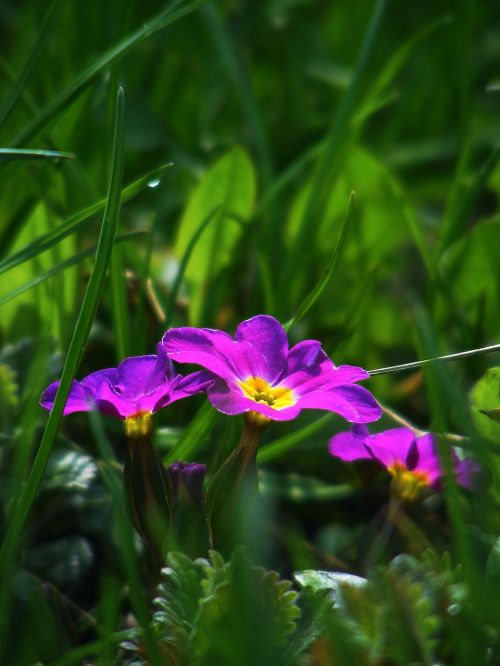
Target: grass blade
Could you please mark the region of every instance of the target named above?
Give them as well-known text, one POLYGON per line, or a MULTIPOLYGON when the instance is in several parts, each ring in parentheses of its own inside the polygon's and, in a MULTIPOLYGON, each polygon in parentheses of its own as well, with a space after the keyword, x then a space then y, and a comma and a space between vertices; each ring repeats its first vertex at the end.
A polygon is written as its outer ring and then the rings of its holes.
POLYGON ((76 155, 72 153, 50 150, 24 149, 0 148, 0 163, 8 161, 17 160, 39 159, 52 160, 56 163, 61 159, 75 159, 76 155))
MULTIPOLYGON (((107 199, 105 198, 71 216, 55 229, 41 236, 21 249, 11 256, 0 261, 0 275, 16 267, 51 248, 71 234, 84 227, 88 222, 90 218, 98 213, 106 207, 107 199)), ((169 163, 157 168, 134 181, 121 190, 121 202, 124 203, 130 200, 147 187, 150 182, 160 177, 166 169, 173 165, 169 163)))
POLYGON ((60 1, 52 3, 43 21, 35 44, 21 72, 17 78, 14 85, 0 109, 0 127, 4 124, 24 90, 27 83, 50 37, 62 3, 60 1))
POLYGON ((180 460, 188 462, 193 460, 194 453, 205 444, 207 435, 213 428, 219 417, 219 412, 214 409, 211 404, 207 401, 198 411, 192 420, 190 424, 177 444, 167 456, 164 461, 167 464, 180 460))
MULTIPOLYGON (((81 360, 103 289, 118 224, 123 173, 124 151, 124 101, 123 92, 120 88, 117 95, 112 168, 107 204, 103 219, 95 261, 74 332, 69 347, 53 409, 49 415, 43 436, 29 476, 19 498, 12 511, 5 537, 0 552, 0 568, 4 573, 2 593, 0 599, 0 611, 4 611, 9 598, 10 582, 10 572, 20 536, 41 482, 57 433, 62 417, 64 407, 73 379, 81 360)), ((7 623, 3 622, 0 629, 0 645, 5 645, 4 633, 7 629, 7 623)), ((2 617, 7 616, 2 612, 2 617)))
POLYGON ((146 39, 186 15, 192 12, 207 2, 207 0, 194 0, 190 3, 178 2, 160 12, 152 19, 144 24, 130 35, 122 40, 99 58, 80 74, 73 82, 51 101, 12 141, 15 146, 28 142, 34 138, 99 75, 104 71, 120 60, 128 53, 146 39), (176 9, 179 4, 182 5, 176 9))
POLYGON ((436 362, 451 361, 478 355, 500 351, 500 344, 493 345, 452 354, 435 357, 412 362, 368 371, 371 376, 398 372, 410 370, 422 367, 436 362))
MULTIPOLYGON (((35 278, 27 282, 0 298, 0 307, 25 292, 39 285, 55 275, 80 262, 84 259, 94 254, 97 248, 97 244, 87 249, 76 254, 72 257, 58 264, 49 270, 39 275, 35 278)), ((117 236, 115 240, 115 247, 124 242, 135 240, 144 236, 149 232, 139 231, 117 236)))
POLYGON ((331 184, 332 170, 332 165, 338 165, 339 156, 349 134, 349 126, 357 105, 362 86, 362 77, 370 58, 380 27, 382 18, 387 4, 387 0, 378 0, 373 11, 370 22, 362 43, 357 63, 348 89, 342 100, 329 133, 318 163, 300 226, 283 268, 280 290, 284 296, 288 291, 290 282, 298 264, 302 264, 304 270, 308 269, 303 259, 307 259, 306 248, 311 247, 310 236, 314 229, 324 202, 324 198, 331 184))
POLYGON ((182 257, 168 301, 166 309, 166 319, 165 326, 168 330, 171 324, 176 301, 183 277, 192 254, 196 246, 204 231, 212 220, 214 219, 215 215, 220 208, 220 206, 216 206, 206 217, 193 235, 182 257))
POLYGON ((295 324, 309 311, 321 296, 325 288, 332 278, 336 270, 340 256, 342 252, 345 240, 352 216, 355 194, 351 192, 344 220, 336 246, 328 266, 323 276, 304 300, 297 311, 293 318, 284 325, 285 330, 289 330, 295 324))

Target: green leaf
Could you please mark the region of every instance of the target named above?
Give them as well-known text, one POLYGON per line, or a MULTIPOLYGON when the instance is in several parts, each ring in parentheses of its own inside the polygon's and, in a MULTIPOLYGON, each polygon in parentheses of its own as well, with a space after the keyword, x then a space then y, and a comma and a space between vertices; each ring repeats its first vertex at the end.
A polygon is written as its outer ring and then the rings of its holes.
POLYGON ((201 320, 211 280, 215 279, 219 272, 231 262, 234 250, 243 230, 240 220, 245 220, 250 217, 253 209, 255 193, 255 173, 249 157, 242 148, 236 147, 215 163, 204 176, 192 194, 181 220, 175 246, 175 252, 178 257, 183 257, 207 216, 217 207, 215 217, 203 233, 203 237, 193 250, 190 261, 185 273, 191 291, 190 308, 190 320, 193 325, 199 325, 201 320))
POLYGON ((284 474, 267 470, 259 470, 259 488, 263 495, 275 498, 283 498, 293 502, 318 501, 328 501, 348 497, 355 493, 354 488, 348 484, 340 484, 326 483, 317 479, 293 473, 284 474))
POLYGON ((65 449, 57 449, 51 456, 48 462, 45 475, 41 485, 41 489, 48 490, 63 489, 61 490, 79 491, 88 489, 95 479, 98 471, 95 461, 89 456, 78 452, 65 449))
POLYGON ((341 572, 336 572, 320 570, 305 570, 294 573, 293 577, 301 587, 310 587, 314 590, 330 590, 333 594, 335 599, 342 585, 364 589, 368 583, 367 579, 354 575, 341 572))
POLYGON ((488 412, 500 409, 500 367, 494 367, 489 369, 473 387, 470 394, 473 419, 478 432, 483 436, 498 443, 500 442, 500 424, 490 417, 488 412))
POLYGON ((484 607, 488 620, 493 623, 497 623, 500 616, 500 538, 497 538, 489 554, 486 565, 486 569, 484 581, 484 607))
POLYGON ((29 551, 26 559, 29 568, 58 586, 73 584, 82 578, 90 569, 94 560, 94 555, 88 541, 80 536, 71 536, 66 538, 43 544, 29 551))

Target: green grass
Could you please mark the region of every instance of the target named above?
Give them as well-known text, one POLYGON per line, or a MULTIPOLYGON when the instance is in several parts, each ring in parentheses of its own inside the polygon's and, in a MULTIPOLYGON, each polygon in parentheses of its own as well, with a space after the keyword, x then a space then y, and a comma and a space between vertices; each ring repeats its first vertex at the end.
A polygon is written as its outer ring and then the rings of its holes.
MULTIPOLYGON (((467 0, 409 5, 376 0, 324 2, 192 0, 66 3, 5 0, 0 9, 0 165, 3 195, 0 202, 0 618, 0 652, 8 664, 126 663, 121 641, 144 641, 151 664, 190 663, 182 650, 191 650, 196 664, 294 664, 312 653, 320 664, 496 664, 500 658, 497 621, 499 501, 500 388, 496 385, 499 337, 500 259, 498 80, 500 15, 493 5, 467 0), (120 424, 109 416, 61 415, 72 379, 115 364, 129 354, 151 354, 168 326, 203 326, 233 331, 240 321, 260 312, 274 315, 286 326, 291 343, 317 338, 336 363, 359 365, 372 371, 366 385, 389 409, 376 429, 394 427, 393 411, 421 429, 461 436, 461 449, 484 465, 479 487, 472 492, 460 490, 449 473, 442 492, 401 510, 387 509, 389 485, 386 476, 369 465, 346 465, 327 454, 327 439, 347 426, 338 416, 308 411, 292 422, 270 424, 258 452, 262 501, 241 517, 248 558, 269 571, 263 583, 230 547, 203 566, 172 555, 162 598, 170 618, 150 626, 158 578, 126 516, 119 483, 125 450, 120 424), (321 572, 348 572, 368 578, 367 589, 341 588, 321 572), (42 388, 59 377, 62 383, 51 415, 37 405, 42 388), (261 610, 258 589, 277 611, 273 619, 261 610), (231 621, 219 620, 215 609, 240 609, 231 621), (305 590, 293 572, 313 570, 305 590), (342 596, 342 611, 332 611, 328 595, 342 596), (444 364, 424 360, 456 354, 444 364), (160 648, 157 635, 171 632, 160 648)), ((236 445, 242 422, 216 412, 201 395, 163 409, 155 418, 156 444, 166 464, 179 460, 204 462, 211 477, 236 445)), ((187 507, 178 520, 177 548, 189 557, 207 556, 203 511, 187 507)), ((444 469, 450 464, 447 444, 440 447, 444 469)))

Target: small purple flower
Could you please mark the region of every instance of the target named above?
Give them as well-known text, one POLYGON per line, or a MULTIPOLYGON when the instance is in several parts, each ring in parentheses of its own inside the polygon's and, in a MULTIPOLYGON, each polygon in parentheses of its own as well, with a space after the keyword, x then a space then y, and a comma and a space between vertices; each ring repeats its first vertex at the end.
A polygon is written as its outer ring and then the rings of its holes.
POLYGON ((252 422, 262 425, 272 420, 293 420, 305 408, 326 410, 338 413, 350 422, 359 423, 374 421, 382 414, 370 391, 354 383, 369 377, 368 373, 359 367, 347 366, 336 367, 323 350, 317 340, 306 340, 289 349, 286 332, 277 320, 270 316, 259 315, 240 323, 233 337, 222 331, 210 329, 186 328, 171 329, 164 334, 162 344, 170 358, 181 363, 194 363, 204 367, 218 378, 207 390, 208 398, 216 409, 228 415, 247 413, 252 422))
POLYGON ((190 463, 179 461, 168 465, 167 470, 172 486, 174 502, 181 498, 187 499, 191 504, 201 505, 203 497, 203 485, 206 473, 206 465, 201 463, 190 463))
MULTIPOLYGON (((143 429, 148 429, 151 415, 172 402, 206 390, 213 382, 213 377, 208 372, 196 372, 185 377, 176 373, 172 363, 161 346, 157 345, 157 355, 149 355, 125 358, 117 367, 100 370, 89 375, 82 380, 73 382, 64 410, 64 415, 80 411, 97 410, 124 420, 129 424, 130 434, 143 429)), ((59 384, 57 380, 45 389, 40 400, 41 406, 48 410, 52 409, 59 384)))
MULTIPOLYGON (((371 435, 365 426, 355 425, 350 432, 339 433, 331 438, 329 444, 329 453, 345 461, 365 460, 373 460, 384 466, 393 478, 394 489, 403 499, 412 500, 427 486, 439 490, 444 473, 440 461, 434 435, 428 433, 419 437, 409 428, 398 428, 371 435)), ((474 478, 479 471, 479 465, 471 459, 460 460, 452 449, 451 457, 457 483, 468 488, 472 487, 474 478)))

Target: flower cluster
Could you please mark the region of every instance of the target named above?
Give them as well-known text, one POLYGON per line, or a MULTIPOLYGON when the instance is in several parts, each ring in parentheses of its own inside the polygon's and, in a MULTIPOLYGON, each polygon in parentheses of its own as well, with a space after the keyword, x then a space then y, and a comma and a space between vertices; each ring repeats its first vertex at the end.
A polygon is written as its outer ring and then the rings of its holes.
MULTIPOLYGON (((268 315, 259 315, 241 323, 233 336, 219 330, 185 327, 168 330, 157 347, 157 354, 127 358, 116 367, 98 371, 72 384, 63 414, 95 409, 123 420, 127 437, 139 437, 151 434, 152 414, 178 400, 204 391, 216 410, 228 415, 244 414, 247 426, 259 430, 272 421, 286 421, 296 418, 303 409, 316 409, 334 412, 353 424, 352 431, 334 435, 329 444, 329 453, 347 461, 366 459, 373 460, 386 467, 393 478, 393 486, 403 498, 414 499, 424 487, 438 488, 443 474, 434 436, 428 434, 417 438, 410 429, 400 428, 370 435, 364 424, 380 419, 381 410, 371 393, 357 383, 368 378, 369 374, 360 367, 334 364, 316 340, 305 340, 290 348, 285 330, 277 320, 268 315), (196 364, 205 369, 185 376, 176 373, 172 362, 196 364)), ((451 452, 454 473, 459 484, 469 487, 477 467, 470 460, 461 461, 451 452)), ((59 383, 55 381, 42 393, 41 406, 52 410, 59 383)), ((177 487, 180 469, 171 471, 173 484, 177 487)))

